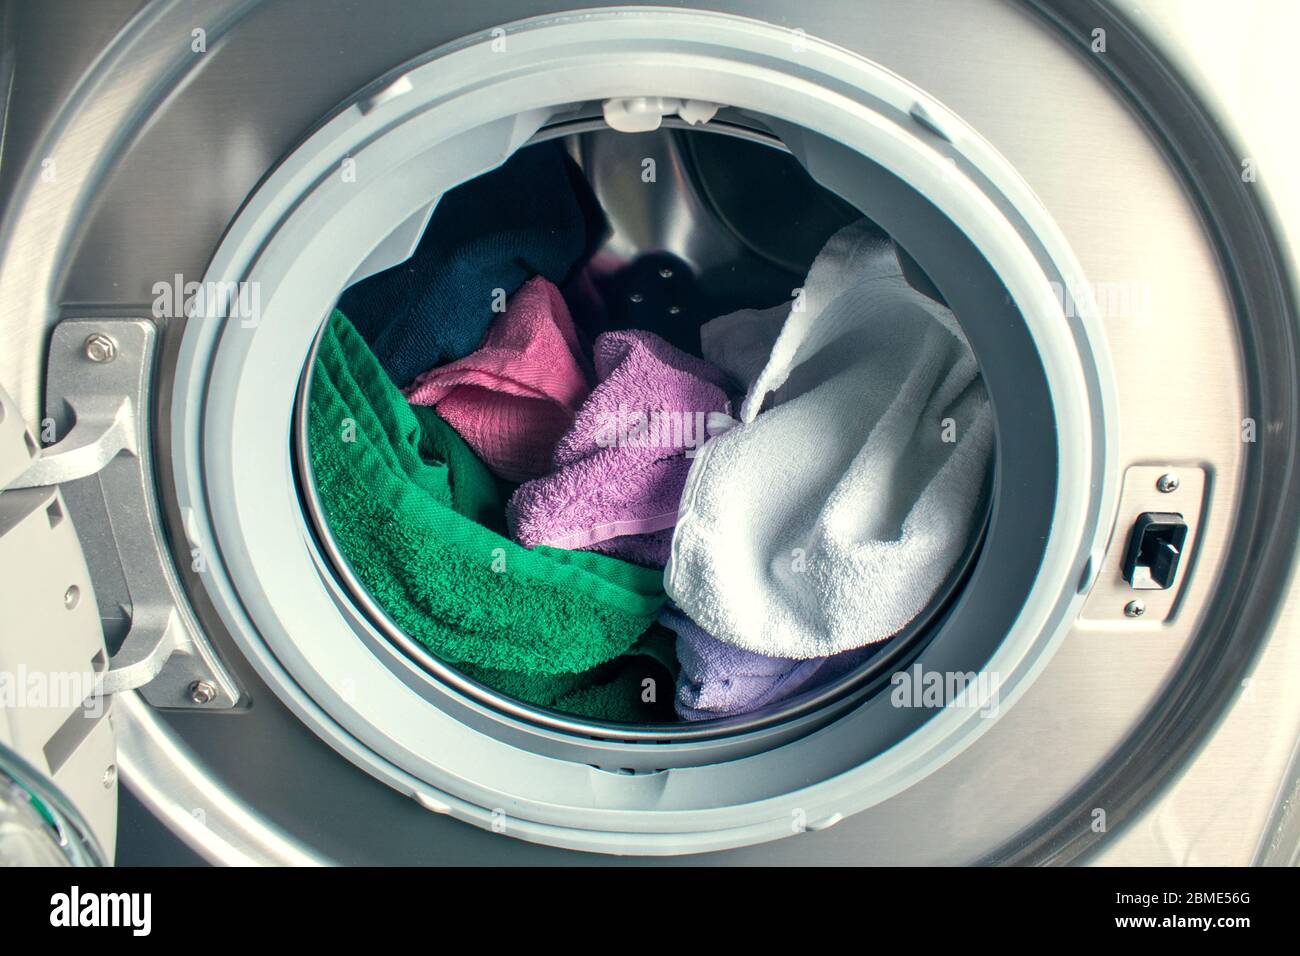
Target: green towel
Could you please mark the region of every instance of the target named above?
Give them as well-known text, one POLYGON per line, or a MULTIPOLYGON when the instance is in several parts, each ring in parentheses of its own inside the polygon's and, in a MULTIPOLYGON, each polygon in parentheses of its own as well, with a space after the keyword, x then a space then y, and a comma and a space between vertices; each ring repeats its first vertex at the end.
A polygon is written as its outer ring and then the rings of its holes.
MULTIPOLYGON (((506 694, 573 715, 614 722, 633 723, 663 723, 676 721, 673 704, 676 682, 676 661, 666 662, 662 654, 642 646, 643 640, 615 660, 580 675, 525 675, 514 672, 475 668, 471 665, 459 665, 462 672, 506 694)), ((668 653, 672 657, 672 648, 669 644, 668 653)))
POLYGON ((625 655, 604 668, 612 673, 610 677, 595 671, 588 681, 556 699, 554 708, 579 715, 629 723, 667 723, 676 721, 674 699, 679 667, 675 653, 676 635, 655 623, 625 655))
POLYGON ((472 677, 529 702, 601 718, 612 694, 626 716, 609 715, 607 719, 639 719, 639 679, 635 695, 623 672, 646 670, 634 656, 601 669, 634 646, 664 601, 661 573, 598 554, 540 547, 529 550, 500 535, 503 508, 495 481, 465 443, 432 409, 409 406, 346 317, 336 309, 322 337, 310 399, 309 440, 314 477, 331 530, 357 576, 400 628, 472 677), (594 695, 605 702, 592 703, 593 688, 623 686, 594 695))

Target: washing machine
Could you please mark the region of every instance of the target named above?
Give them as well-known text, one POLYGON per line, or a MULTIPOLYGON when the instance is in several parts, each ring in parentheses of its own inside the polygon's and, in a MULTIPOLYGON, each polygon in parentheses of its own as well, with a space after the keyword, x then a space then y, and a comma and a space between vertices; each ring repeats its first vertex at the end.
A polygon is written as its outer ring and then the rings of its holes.
POLYGON ((1295 803, 1300 732, 1300 354, 1287 93, 1295 77, 1284 44, 1300 23, 1291 5, 1257 0, 1222 13, 1209 3, 1036 0, 717 0, 636 5, 530 0, 424 3, 407 0, 56 0, 5 4, 0 59, 0 489, 0 768, 4 854, 16 862, 338 864, 1294 864, 1300 843, 1295 803), (558 143, 584 173, 610 221, 602 252, 621 261, 627 302, 725 309, 788 299, 830 230, 864 216, 898 246, 913 285, 952 309, 977 358, 994 416, 995 453, 980 516, 957 568, 925 611, 864 665, 833 684, 743 717, 677 724, 601 722, 522 703, 464 675, 406 636, 352 572, 323 518, 305 447, 304 415, 321 328, 344 289, 410 258, 444 194, 525 152, 558 143), (978 702, 899 705, 898 686, 931 673, 993 683, 978 702))

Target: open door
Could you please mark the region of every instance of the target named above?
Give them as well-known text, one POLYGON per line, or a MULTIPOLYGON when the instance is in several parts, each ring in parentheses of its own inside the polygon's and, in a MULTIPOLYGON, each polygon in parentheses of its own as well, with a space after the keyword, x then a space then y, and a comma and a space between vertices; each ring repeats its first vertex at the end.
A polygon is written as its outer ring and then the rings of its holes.
POLYGON ((103 686, 109 658, 87 562, 58 484, 30 486, 23 478, 42 457, 36 431, 20 417, 17 405, 0 385, 0 865, 98 864, 112 862, 116 831, 118 777, 110 712, 112 697, 103 686))

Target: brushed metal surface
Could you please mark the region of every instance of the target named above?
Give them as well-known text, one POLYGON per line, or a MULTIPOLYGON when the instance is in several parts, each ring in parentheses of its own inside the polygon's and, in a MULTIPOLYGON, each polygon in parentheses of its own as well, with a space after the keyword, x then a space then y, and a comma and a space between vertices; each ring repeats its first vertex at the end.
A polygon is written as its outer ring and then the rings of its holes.
MULTIPOLYGON (((24 43, 12 45, 13 70, 5 119, 5 206, 0 232, 0 295, 14 296, 0 305, 0 374, 28 421, 39 421, 44 360, 42 345, 67 298, 61 284, 75 265, 69 259, 91 217, 106 168, 139 131, 140 118, 127 108, 139 101, 157 102, 168 95, 190 64, 176 58, 176 50, 190 51, 191 32, 198 24, 185 3, 140 4, 129 0, 108 0, 92 10, 75 4, 6 4, 6 22, 13 36, 23 36, 24 43), (129 22, 151 30, 125 28, 129 22)), ((117 252, 133 248, 135 237, 117 231, 95 254, 106 289, 123 290, 124 266, 117 252)), ((203 12, 208 44, 219 41, 223 25, 252 3, 222 0, 203 12)), ((151 232, 167 220, 166 201, 149 216, 151 232)), ((147 191, 152 196, 169 185, 184 189, 182 182, 163 180, 147 191)), ((142 305, 153 301, 137 287, 133 300, 142 305)), ((107 305, 122 301, 117 293, 97 296, 107 305)), ((195 222, 196 232, 202 232, 202 218, 195 222)))
MULTIPOLYGON (((1289 599, 1280 610, 1269 641, 1220 726, 1176 782, 1135 823, 1106 844, 1092 861, 1100 865, 1234 865, 1269 860, 1271 826, 1281 820, 1285 802, 1294 801, 1295 755, 1300 736, 1300 574, 1293 572, 1289 599)), ((1229 121, 1241 148, 1242 163, 1250 162, 1257 176, 1255 184, 1273 206, 1277 227, 1288 237, 1293 251, 1300 242, 1300 182, 1291 173, 1300 144, 1300 124, 1278 121, 1293 112, 1293 96, 1300 70, 1289 50, 1300 28, 1300 6, 1285 0, 1259 0, 1239 6, 1230 17, 1212 0, 1136 0, 1131 10, 1153 40, 1173 59, 1200 95, 1229 121)))
MULTIPOLYGON (((1122 462, 1202 461, 1214 469, 1194 574, 1183 595, 1185 609, 1157 642, 1080 625, 1030 691, 976 746, 909 791, 822 834, 807 834, 764 849, 710 857, 712 862, 957 862, 977 859, 1043 815, 1117 746, 1174 670, 1219 575, 1242 463, 1241 425, 1246 417, 1240 353, 1219 267, 1197 214, 1154 140, 1086 63, 1022 8, 992 0, 853 3, 721 0, 707 5, 805 29, 868 56, 929 91, 972 124, 1016 165, 1056 218, 1094 283, 1127 290, 1148 309, 1117 308, 1107 321, 1120 386, 1122 462), (1171 370, 1158 403, 1151 400, 1151 355, 1171 370)), ((8 196, 0 238, 0 376, 30 416, 39 406, 40 344, 59 312, 147 308, 153 281, 199 275, 225 224, 261 174, 332 105, 377 74, 447 38, 566 4, 487 2, 441 10, 437 21, 408 4, 377 2, 361 21, 349 5, 285 2, 261 7, 225 2, 147 7, 160 32, 146 39, 113 31, 134 5, 106 5, 70 18, 84 24, 71 39, 61 32, 58 2, 27 11, 29 35, 60 38, 61 57, 16 62, 14 91, 44 86, 62 91, 114 35, 113 67, 94 74, 72 95, 57 127, 47 126, 53 96, 41 117, 21 116, 24 138, 5 140, 23 166, 8 196), (189 31, 201 20, 211 27, 206 55, 188 54, 189 31), (147 128, 129 107, 139 97, 160 105, 147 128), (58 157, 58 181, 40 181, 41 157, 58 157)), ((165 781, 210 772, 214 796, 232 809, 196 843, 213 859, 240 859, 257 826, 322 856, 358 861, 561 860, 570 857, 504 840, 430 814, 343 764, 253 680, 258 707, 234 721, 175 716, 170 748, 147 753, 163 731, 160 717, 142 706, 125 708, 124 768, 165 806, 165 781), (384 822, 370 826, 323 806, 319 780, 326 774, 351 801, 367 801, 384 822), (264 747, 249 764, 249 739, 264 747)), ((1104 862, 1251 860, 1300 727, 1296 633, 1300 621, 1294 596, 1250 684, 1215 738, 1164 801, 1099 857, 1104 862)), ((1248 7, 1233 16, 1250 21, 1262 43, 1274 11, 1248 7)), ((1173 35, 1175 14, 1151 21, 1173 35)))
POLYGON ((289 866, 320 865, 327 862, 306 845, 283 833, 252 806, 221 787, 210 784, 209 772, 165 724, 157 720, 139 694, 124 695, 119 709, 118 734, 119 762, 135 796, 163 823, 209 860, 229 865, 274 865, 289 866))

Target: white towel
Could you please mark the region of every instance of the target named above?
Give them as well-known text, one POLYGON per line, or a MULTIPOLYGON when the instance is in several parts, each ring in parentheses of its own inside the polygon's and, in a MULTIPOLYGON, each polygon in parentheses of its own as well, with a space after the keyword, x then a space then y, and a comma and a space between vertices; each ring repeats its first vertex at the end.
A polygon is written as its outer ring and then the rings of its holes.
POLYGON ((901 630, 930 602, 955 566, 970 537, 992 450, 992 416, 975 359, 951 312, 907 285, 893 245, 857 222, 836 233, 813 262, 801 301, 760 312, 747 310, 718 318, 702 327, 705 358, 750 384, 736 426, 706 443, 691 467, 665 575, 667 593, 689 616, 716 637, 756 653, 801 659, 826 656, 886 639, 901 630))

